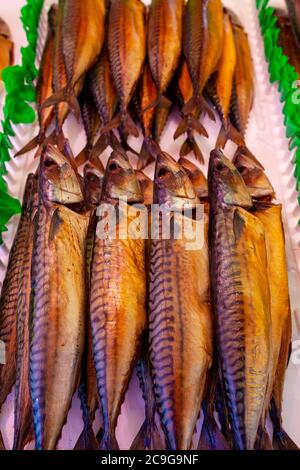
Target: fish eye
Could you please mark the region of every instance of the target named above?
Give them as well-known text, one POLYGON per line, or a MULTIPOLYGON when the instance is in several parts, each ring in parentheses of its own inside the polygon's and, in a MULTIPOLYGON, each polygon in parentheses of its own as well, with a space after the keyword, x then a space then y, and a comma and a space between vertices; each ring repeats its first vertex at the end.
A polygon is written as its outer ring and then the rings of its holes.
POLYGON ((53 160, 49 159, 47 159, 44 161, 44 165, 46 168, 50 168, 56 166, 56 164, 53 160))
POLYGON ((116 162, 112 162, 109 166, 109 170, 112 171, 112 172, 117 170, 121 168, 120 167, 116 162))
POLYGON ((216 166, 217 171, 222 171, 225 167, 220 161, 216 166))
POLYGON ((237 168, 239 172, 241 175, 246 173, 247 172, 247 168, 244 166, 238 166, 237 168))
POLYGON ((96 183, 98 180, 97 176, 93 174, 88 174, 87 177, 87 181, 91 183, 96 183))
POLYGON ((161 178, 166 177, 169 172, 170 171, 165 168, 161 168, 158 173, 158 177, 161 178))

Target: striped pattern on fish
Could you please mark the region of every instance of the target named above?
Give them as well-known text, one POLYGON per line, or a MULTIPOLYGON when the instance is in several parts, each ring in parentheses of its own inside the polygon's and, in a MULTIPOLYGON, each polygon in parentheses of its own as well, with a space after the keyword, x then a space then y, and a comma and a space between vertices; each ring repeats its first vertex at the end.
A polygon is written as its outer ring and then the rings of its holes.
POLYGON ((116 448, 115 431, 117 421, 133 369, 137 355, 142 334, 146 326, 145 300, 146 296, 145 240, 103 240, 95 238, 92 266, 90 301, 90 314, 92 326, 94 359, 96 370, 99 395, 102 409, 104 425, 104 435, 101 446, 108 449, 116 448))
POLYGON ((37 222, 33 256, 32 289, 32 303, 33 307, 30 340, 30 387, 32 399, 36 445, 36 449, 54 449, 60 436, 62 428, 65 422, 73 394, 78 382, 84 341, 85 307, 85 241, 88 229, 89 215, 80 215, 62 206, 54 205, 48 208, 41 203, 37 222))
POLYGON ((152 240, 150 260, 150 285, 149 289, 150 315, 150 354, 156 400, 167 441, 167 448, 174 450, 179 449, 189 449, 200 409, 207 373, 212 361, 212 321, 209 304, 209 272, 207 243, 203 250, 193 251, 187 251, 183 240, 152 240))

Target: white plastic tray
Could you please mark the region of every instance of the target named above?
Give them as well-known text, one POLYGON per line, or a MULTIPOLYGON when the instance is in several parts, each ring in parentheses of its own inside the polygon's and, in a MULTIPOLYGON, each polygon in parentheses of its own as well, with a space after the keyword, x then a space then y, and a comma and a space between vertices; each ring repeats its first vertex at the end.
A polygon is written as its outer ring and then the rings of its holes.
MULTIPOLYGON (((276 190, 278 201, 283 203, 283 215, 286 237, 286 248, 288 263, 291 301, 293 316, 293 340, 300 339, 300 232, 298 224, 300 217, 300 209, 298 205, 293 174, 292 154, 288 149, 288 142, 285 136, 279 96, 276 85, 270 85, 267 66, 264 56, 263 46, 254 0, 223 0, 224 5, 234 10, 240 18, 249 36, 256 77, 256 92, 254 106, 250 118, 247 139, 248 146, 262 162, 276 190)), ((144 405, 135 375, 130 385, 118 424, 117 438, 121 448, 128 448, 140 426, 144 415, 144 405)), ((300 402, 299 398, 300 380, 300 366, 291 361, 287 373, 284 397, 284 425, 287 432, 300 446, 300 402)), ((23 157, 9 162, 7 166, 9 173, 7 180, 10 193, 15 197, 22 198, 27 174, 36 168, 32 153, 23 157)), ((16 61, 19 61, 19 47, 25 44, 25 38, 19 19, 19 13, 23 0, 11 0, 7 2, 0 0, 0 15, 7 21, 11 28, 16 48, 16 61)), ((72 449, 82 428, 81 412, 78 400, 75 396, 58 448, 63 449, 72 449)), ((2 409, 0 417, 0 426, 7 448, 11 448, 13 435, 13 390, 2 409)), ((13 217, 8 226, 8 232, 4 234, 4 244, 0 249, 0 289, 4 277, 9 253, 19 217, 13 217)), ((66 123, 65 131, 70 139, 75 154, 84 146, 85 136, 80 125, 71 116, 66 123)), ((12 141, 14 148, 12 153, 18 150, 37 133, 37 125, 21 125, 15 127, 16 136, 12 141)), ((162 148, 177 158, 182 139, 175 143, 172 138, 177 120, 175 115, 168 125, 162 140, 162 148)), ((208 162, 209 153, 215 143, 220 124, 214 124, 205 118, 204 124, 209 133, 209 139, 199 138, 199 143, 208 162)), ((40 37, 38 49, 39 60, 45 38, 47 23, 47 10, 54 1, 46 0, 40 23, 40 37)), ((130 143, 136 150, 140 148, 141 140, 132 139, 130 143)), ((233 144, 227 144, 226 155, 232 156, 234 149, 233 144)), ((277 6, 284 7, 284 0, 275 2, 277 6)), ((104 163, 110 152, 105 152, 104 163)), ((153 167, 149 169, 148 174, 152 175, 153 167)), ((134 157, 131 162, 136 163, 134 157)))

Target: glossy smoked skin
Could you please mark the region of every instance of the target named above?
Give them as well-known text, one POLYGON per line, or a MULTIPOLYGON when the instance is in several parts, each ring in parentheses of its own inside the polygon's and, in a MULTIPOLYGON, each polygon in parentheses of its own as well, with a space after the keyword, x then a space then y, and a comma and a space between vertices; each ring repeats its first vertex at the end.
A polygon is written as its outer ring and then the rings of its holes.
POLYGON ((238 207, 222 207, 214 195, 211 199, 212 222, 211 227, 211 274, 216 283, 212 285, 217 334, 217 339, 222 371, 235 446, 239 449, 252 449, 255 442, 259 422, 263 412, 265 396, 270 375, 271 361, 270 326, 271 328, 269 289, 267 275, 267 261, 263 226, 260 221, 243 209, 238 207))
POLYGON ((120 411, 138 354, 142 334, 146 327, 146 280, 145 257, 145 240, 119 239, 102 239, 96 236, 95 240, 92 262, 90 302, 90 313, 92 329, 94 358, 97 376, 97 382, 103 417, 103 436, 101 448, 110 449, 116 448, 115 431, 120 411))
POLYGON ((152 364, 154 387, 157 405, 167 442, 167 448, 173 450, 179 449, 184 450, 190 447, 203 396, 207 372, 212 363, 212 317, 210 309, 209 295, 210 283, 208 253, 208 220, 206 215, 204 230, 204 248, 194 251, 186 250, 185 240, 151 240, 150 267, 150 355, 152 364))
POLYGON ((33 309, 30 333, 30 386, 33 410, 36 445, 37 449, 55 449, 69 410, 73 394, 78 384, 84 342, 86 295, 85 260, 85 243, 89 220, 89 216, 78 214, 65 207, 54 204, 47 205, 40 203, 35 235, 33 258, 32 287, 32 301, 33 309))

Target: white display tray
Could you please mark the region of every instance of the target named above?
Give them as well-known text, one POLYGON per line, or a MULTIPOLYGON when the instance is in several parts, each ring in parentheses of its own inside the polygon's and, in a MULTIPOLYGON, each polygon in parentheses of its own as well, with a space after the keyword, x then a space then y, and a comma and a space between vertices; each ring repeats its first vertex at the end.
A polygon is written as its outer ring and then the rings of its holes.
MULTIPOLYGON (((300 215, 293 173, 294 169, 292 161, 293 155, 289 150, 284 127, 279 94, 276 86, 269 83, 268 67, 265 60, 262 40, 254 0, 223 0, 224 6, 233 9, 240 18, 248 34, 254 63, 256 80, 256 92, 253 110, 250 117, 247 135, 247 145, 263 164, 277 194, 277 200, 283 204, 283 216, 286 238, 286 247, 290 286, 290 294, 293 318, 293 341, 300 339, 300 233, 298 222, 300 215)), ((122 410, 117 429, 117 439, 122 449, 128 449, 144 418, 144 402, 134 373, 122 410)), ((300 447, 300 401, 299 397, 300 383, 300 366, 291 360, 286 377, 283 408, 284 428, 300 447)), ((12 195, 21 199, 24 189, 27 174, 36 168, 32 153, 17 159, 12 159, 7 165, 8 172, 7 181, 9 190, 12 195)), ((11 0, 7 3, 2 0, 0 4, 0 14, 8 23, 11 28, 16 50, 16 63, 20 58, 20 46, 26 44, 25 36, 19 18, 20 10, 24 0, 11 0)), ((72 449, 82 429, 82 421, 79 400, 74 396, 72 406, 58 446, 59 449, 72 449)), ((0 417, 0 426, 7 449, 12 447, 13 427, 14 390, 12 391, 2 409, 0 417)), ((5 274, 8 258, 18 221, 17 215, 8 223, 8 231, 3 235, 4 243, 0 248, 0 289, 5 274)), ((65 133, 69 137, 75 155, 85 145, 85 136, 81 126, 70 116, 65 127, 65 133)), ((173 141, 173 135, 176 125, 176 115, 168 124, 161 143, 162 148, 177 159, 183 138, 173 141)), ((11 139, 14 146, 11 155, 24 146, 37 133, 38 129, 37 124, 15 126, 16 137, 11 139)), ((203 123, 209 134, 209 140, 199 137, 198 141, 207 161, 216 139, 220 126, 220 122, 214 123, 205 118, 203 123)), ((38 48, 38 59, 40 58, 47 27, 47 10, 54 1, 46 0, 40 23, 40 38, 38 48)), ((235 148, 232 144, 228 144, 225 152, 230 158, 235 148)), ((129 143, 138 150, 142 140, 133 139, 129 143)), ((284 6, 284 0, 275 2, 277 6, 284 6)), ((109 153, 108 149, 104 155, 103 162, 105 163, 109 153)), ((147 173, 153 175, 153 166, 147 173)))

